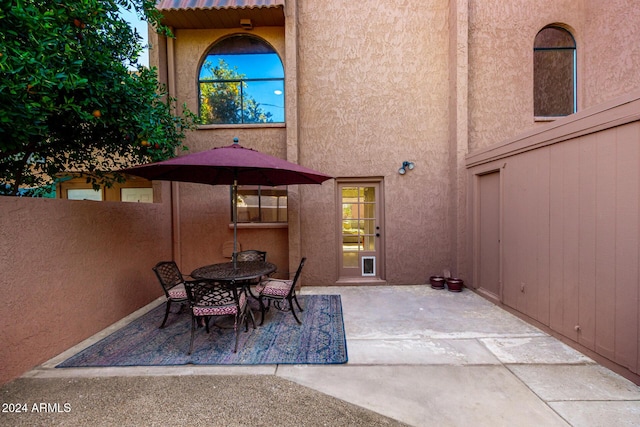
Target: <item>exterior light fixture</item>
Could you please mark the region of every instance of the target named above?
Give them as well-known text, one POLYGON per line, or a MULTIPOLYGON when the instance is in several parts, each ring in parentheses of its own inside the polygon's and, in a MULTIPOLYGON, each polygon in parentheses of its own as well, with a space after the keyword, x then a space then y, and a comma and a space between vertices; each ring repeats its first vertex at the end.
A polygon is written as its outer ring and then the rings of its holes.
POLYGON ((251 20, 252 19, 244 18, 240 20, 240 26, 245 30, 252 30, 253 28, 253 24, 251 20))
POLYGON ((404 161, 402 164, 401 168, 399 168, 398 172, 400 175, 404 175, 407 171, 407 170, 411 170, 414 169, 415 166, 413 162, 408 161, 404 161))

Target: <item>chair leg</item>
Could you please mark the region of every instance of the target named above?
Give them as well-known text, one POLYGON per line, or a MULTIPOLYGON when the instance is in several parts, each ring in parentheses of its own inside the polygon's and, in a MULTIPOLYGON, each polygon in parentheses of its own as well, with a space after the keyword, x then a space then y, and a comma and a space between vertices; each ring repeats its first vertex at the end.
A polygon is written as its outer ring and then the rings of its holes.
POLYGON ((196 327, 196 320, 195 316, 192 316, 191 336, 189 349, 188 354, 189 355, 191 355, 193 346, 194 336, 195 331, 196 327))
MULTIPOLYGON (((257 329, 256 328, 255 318, 252 310, 250 308, 248 311, 249 313, 253 328, 253 329, 257 329)), ((247 331, 248 329, 248 318, 247 320, 247 331)))
MULTIPOLYGON (((240 315, 240 323, 245 325, 245 332, 248 332, 249 326, 249 314, 250 312, 252 321, 253 323, 253 315, 251 310, 247 305, 240 315)), ((255 323, 254 325, 254 330, 255 328, 255 323)))
POLYGON ((165 324, 168 318, 168 315, 170 311, 171 304, 171 300, 169 299, 167 299, 165 314, 163 321, 160 327, 160 329, 164 328, 165 326, 165 324))
POLYGON ((259 299, 260 308, 261 312, 261 319, 260 326, 262 326, 264 322, 266 308, 264 304, 262 296, 259 299))
POLYGON ((249 319, 246 313, 245 313, 243 318, 242 319, 242 323, 244 324, 245 328, 245 332, 248 332, 249 326, 249 319))
MULTIPOLYGON (((295 293, 294 292, 292 296, 295 301, 296 304, 299 310, 300 311, 304 311, 301 307, 297 299, 297 297, 295 293)), ((292 303, 291 305, 292 309, 293 309, 292 303)))
MULTIPOLYGON (((298 318, 295 312, 295 310, 293 306, 293 302, 292 299, 294 298, 289 298, 289 301, 290 309, 297 323, 301 325, 302 323, 298 318)), ((297 301, 296 299, 296 303, 297 305, 297 301)), ((298 307, 300 308, 299 305, 298 307)))
POLYGON ((234 353, 237 353, 238 343, 239 336, 238 331, 238 322, 240 319, 240 318, 239 314, 235 316, 234 328, 235 336, 235 342, 234 353))

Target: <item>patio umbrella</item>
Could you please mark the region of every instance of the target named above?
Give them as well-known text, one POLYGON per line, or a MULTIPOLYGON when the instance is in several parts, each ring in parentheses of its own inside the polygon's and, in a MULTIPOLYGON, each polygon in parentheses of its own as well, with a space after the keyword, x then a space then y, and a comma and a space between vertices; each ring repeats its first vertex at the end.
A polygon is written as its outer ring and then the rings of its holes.
POLYGON ((232 197, 234 232, 234 244, 233 259, 235 267, 237 248, 237 185, 256 185, 271 186, 305 184, 320 184, 332 177, 297 164, 244 147, 238 144, 237 138, 234 138, 234 144, 228 146, 215 148, 209 150, 176 157, 163 161, 129 168, 118 171, 152 180, 160 180, 199 183, 214 185, 232 185, 232 197))

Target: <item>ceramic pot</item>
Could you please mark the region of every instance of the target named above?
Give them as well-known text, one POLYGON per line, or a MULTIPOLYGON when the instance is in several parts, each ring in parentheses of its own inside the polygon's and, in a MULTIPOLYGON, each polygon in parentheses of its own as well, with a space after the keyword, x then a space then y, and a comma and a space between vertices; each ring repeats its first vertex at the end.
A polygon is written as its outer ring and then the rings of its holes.
POLYGON ((445 281, 444 277, 440 276, 431 276, 430 279, 430 283, 432 288, 435 289, 444 289, 445 285, 445 281))
POLYGON ((461 292, 464 285, 464 283, 462 279, 454 278, 447 278, 446 280, 447 286, 449 291, 454 292, 461 292))

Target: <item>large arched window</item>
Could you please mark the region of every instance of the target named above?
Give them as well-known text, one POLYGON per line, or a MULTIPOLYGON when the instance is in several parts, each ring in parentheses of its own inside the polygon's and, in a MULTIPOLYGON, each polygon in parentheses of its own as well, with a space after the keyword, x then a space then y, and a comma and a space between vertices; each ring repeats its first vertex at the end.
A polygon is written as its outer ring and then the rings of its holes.
POLYGON ((576 88, 576 43, 570 32, 563 28, 555 26, 549 26, 542 29, 536 36, 534 44, 534 112, 535 116, 549 117, 564 116, 575 113, 577 109, 576 88))
POLYGON ((282 62, 273 47, 257 37, 245 35, 235 35, 226 38, 215 44, 207 54, 200 69, 199 82, 200 119, 202 124, 284 123, 284 71, 282 62))

